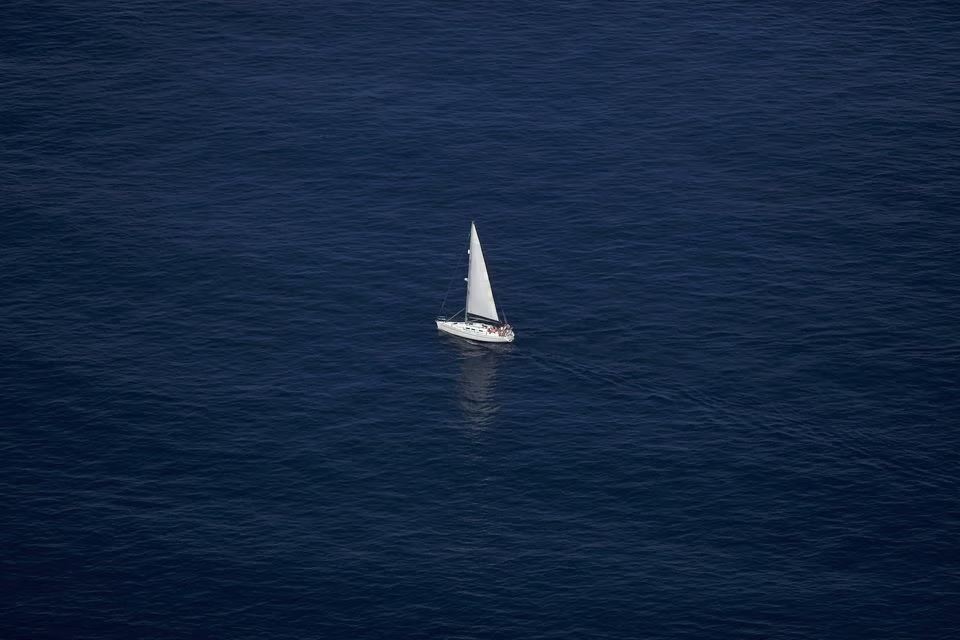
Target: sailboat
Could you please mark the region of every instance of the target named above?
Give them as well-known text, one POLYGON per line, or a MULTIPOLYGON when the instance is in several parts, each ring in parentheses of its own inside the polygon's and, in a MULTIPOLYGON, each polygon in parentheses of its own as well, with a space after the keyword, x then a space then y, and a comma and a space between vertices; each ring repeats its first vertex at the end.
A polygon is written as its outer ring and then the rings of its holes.
POLYGON ((467 280, 466 306, 463 311, 463 318, 458 320, 459 312, 450 317, 441 316, 436 319, 436 325, 439 330, 459 337, 482 342, 508 343, 514 341, 514 333, 511 326, 505 320, 501 322, 494 299, 492 290, 475 224, 471 222, 468 254, 469 262, 467 280))

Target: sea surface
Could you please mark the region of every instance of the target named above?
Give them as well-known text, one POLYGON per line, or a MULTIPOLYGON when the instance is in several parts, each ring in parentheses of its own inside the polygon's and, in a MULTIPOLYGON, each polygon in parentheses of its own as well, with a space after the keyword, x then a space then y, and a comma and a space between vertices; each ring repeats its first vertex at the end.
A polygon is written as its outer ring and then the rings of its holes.
POLYGON ((693 638, 950 639, 960 637, 960 11, 952 2, 636 1, 94 1, 6 0, 0 14, 0 639, 258 638, 645 639, 693 638), (515 344, 500 348, 470 344, 437 332, 433 317, 462 307, 469 221, 479 230, 498 303, 518 332, 515 344))

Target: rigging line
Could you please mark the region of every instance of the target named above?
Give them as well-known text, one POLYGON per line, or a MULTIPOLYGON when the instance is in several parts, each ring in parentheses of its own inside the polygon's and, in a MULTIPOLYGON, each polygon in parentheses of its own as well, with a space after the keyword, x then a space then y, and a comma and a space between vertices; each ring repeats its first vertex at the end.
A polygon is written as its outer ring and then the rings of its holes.
POLYGON ((454 271, 448 284, 448 286, 442 301, 439 315, 445 315, 445 305, 454 281, 456 278, 458 273, 462 273, 462 268, 464 261, 464 252, 460 251, 460 260, 456 270, 454 271))

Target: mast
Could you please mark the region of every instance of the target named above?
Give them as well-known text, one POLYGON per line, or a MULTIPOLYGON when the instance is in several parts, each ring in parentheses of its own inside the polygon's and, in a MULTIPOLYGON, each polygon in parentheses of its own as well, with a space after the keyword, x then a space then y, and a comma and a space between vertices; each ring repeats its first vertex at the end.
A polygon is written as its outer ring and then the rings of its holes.
POLYGON ((470 284, 471 284, 469 276, 470 270, 470 260, 472 259, 470 247, 470 243, 472 238, 473 230, 475 226, 475 222, 471 220, 471 231, 468 237, 468 261, 467 259, 468 273, 467 282, 464 315, 464 323, 468 322, 468 311, 470 295, 470 284))

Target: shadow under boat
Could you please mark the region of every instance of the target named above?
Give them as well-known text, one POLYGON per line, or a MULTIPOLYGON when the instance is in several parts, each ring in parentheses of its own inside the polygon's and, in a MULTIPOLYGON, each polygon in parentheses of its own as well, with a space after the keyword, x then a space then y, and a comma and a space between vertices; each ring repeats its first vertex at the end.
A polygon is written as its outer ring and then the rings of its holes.
POLYGON ((511 343, 476 343, 444 334, 444 340, 457 350, 460 362, 460 375, 458 381, 458 402, 468 425, 476 429, 487 428, 493 421, 499 408, 495 395, 497 369, 502 359, 515 348, 511 343))

